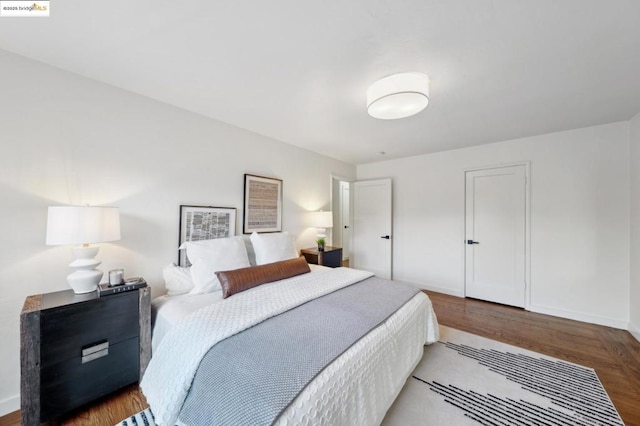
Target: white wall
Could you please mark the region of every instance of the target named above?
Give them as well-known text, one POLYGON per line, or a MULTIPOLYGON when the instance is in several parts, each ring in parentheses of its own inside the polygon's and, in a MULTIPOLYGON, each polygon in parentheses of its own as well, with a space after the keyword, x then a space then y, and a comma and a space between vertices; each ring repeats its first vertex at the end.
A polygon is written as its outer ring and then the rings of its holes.
POLYGON ((464 149, 358 166, 358 180, 393 177, 394 205, 394 279, 419 283, 424 288, 460 296, 464 295, 464 170, 470 168, 531 160, 531 310, 626 329, 629 316, 629 153, 628 122, 621 122, 464 149))
POLYGON ((630 121, 630 160, 631 182, 630 194, 631 206, 631 219, 630 224, 631 228, 630 249, 631 250, 630 261, 631 268, 630 275, 630 318, 629 329, 639 341, 640 339, 640 113, 630 121))
POLYGON ((283 227, 296 237, 298 248, 314 246, 315 230, 306 226, 303 211, 329 208, 329 175, 333 174, 355 178, 355 167, 191 113, 4 52, 0 51, 0 70, 2 89, 0 96, 0 236, 0 324, 0 415, 18 409, 19 377, 19 314, 26 295, 67 289, 66 277, 72 256, 67 247, 49 247, 44 244, 47 206, 84 203, 119 206, 121 210, 122 241, 103 245, 98 257, 103 259, 102 270, 123 266, 127 276, 144 276, 153 287, 154 297, 163 292, 161 268, 177 259, 179 204, 227 206, 238 208, 237 234, 242 232, 243 174, 250 173, 284 179, 284 202, 283 227))

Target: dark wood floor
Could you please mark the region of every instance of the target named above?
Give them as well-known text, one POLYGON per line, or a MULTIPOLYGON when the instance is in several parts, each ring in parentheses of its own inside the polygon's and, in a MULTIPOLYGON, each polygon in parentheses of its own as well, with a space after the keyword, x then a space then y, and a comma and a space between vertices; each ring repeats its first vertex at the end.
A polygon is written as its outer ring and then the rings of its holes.
MULTIPOLYGON (((439 322, 444 325, 590 367, 594 368, 627 426, 640 426, 640 344, 626 331, 568 320, 529 312, 520 309, 469 299, 464 299, 427 291, 433 303, 439 322)), ((110 426, 146 407, 146 403, 138 388, 134 386, 62 422, 66 425, 110 426)), ((20 425, 19 411, 0 418, 0 426, 20 425)))

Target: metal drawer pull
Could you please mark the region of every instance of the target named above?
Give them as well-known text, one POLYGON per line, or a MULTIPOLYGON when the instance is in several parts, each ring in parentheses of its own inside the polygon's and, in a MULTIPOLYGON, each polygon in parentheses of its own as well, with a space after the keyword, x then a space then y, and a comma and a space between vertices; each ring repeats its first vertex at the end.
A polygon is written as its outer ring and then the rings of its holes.
POLYGON ((101 358, 108 355, 109 342, 107 341, 82 349, 82 364, 101 358))

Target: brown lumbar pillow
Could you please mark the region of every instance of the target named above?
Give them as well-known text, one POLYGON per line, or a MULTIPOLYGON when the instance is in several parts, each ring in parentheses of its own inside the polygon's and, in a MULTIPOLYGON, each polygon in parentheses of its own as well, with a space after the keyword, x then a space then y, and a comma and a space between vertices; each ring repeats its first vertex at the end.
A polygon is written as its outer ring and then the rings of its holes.
POLYGON ((287 260, 256 266, 227 271, 220 271, 215 273, 221 285, 223 298, 226 298, 232 295, 260 285, 303 274, 310 272, 310 268, 305 258, 301 256, 299 258, 287 260))

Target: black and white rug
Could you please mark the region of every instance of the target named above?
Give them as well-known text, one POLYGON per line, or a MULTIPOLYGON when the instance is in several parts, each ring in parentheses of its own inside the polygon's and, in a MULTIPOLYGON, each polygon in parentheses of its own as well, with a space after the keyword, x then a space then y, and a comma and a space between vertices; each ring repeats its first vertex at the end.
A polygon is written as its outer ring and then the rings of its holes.
POLYGON ((425 348, 425 354, 386 416, 383 425, 502 425, 589 426, 600 425, 613 426, 624 425, 593 369, 560 360, 450 328, 441 326, 440 342, 425 348))
POLYGON ((124 420, 116 426, 156 426, 153 415, 150 409, 148 408, 134 415, 129 418, 124 420))
MULTIPOLYGON (((384 426, 417 425, 443 426, 504 425, 545 426, 617 426, 624 425, 593 369, 570 363, 447 327, 441 326, 440 342, 425 347, 425 354, 387 414, 383 422, 384 426)), ((155 426, 152 413, 147 409, 118 424, 124 426, 155 426)))

